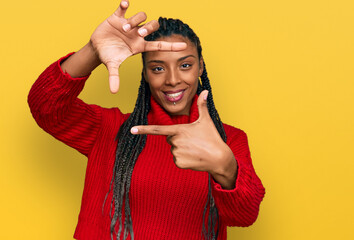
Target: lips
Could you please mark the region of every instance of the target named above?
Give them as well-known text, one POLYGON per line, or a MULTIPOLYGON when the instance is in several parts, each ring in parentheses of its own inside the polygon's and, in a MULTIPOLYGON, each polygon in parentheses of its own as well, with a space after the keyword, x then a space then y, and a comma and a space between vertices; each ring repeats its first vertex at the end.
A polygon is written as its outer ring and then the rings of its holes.
POLYGON ((164 92, 165 99, 168 101, 172 102, 176 102, 182 99, 184 95, 184 91, 186 90, 179 90, 177 91, 170 91, 164 92))

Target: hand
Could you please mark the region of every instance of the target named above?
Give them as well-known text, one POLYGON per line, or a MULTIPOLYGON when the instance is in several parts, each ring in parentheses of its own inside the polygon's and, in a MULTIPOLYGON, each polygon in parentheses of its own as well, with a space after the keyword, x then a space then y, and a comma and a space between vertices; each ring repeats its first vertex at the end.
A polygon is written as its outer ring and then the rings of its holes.
POLYGON ((209 114, 206 101, 208 93, 205 89, 198 98, 197 105, 198 103, 199 118, 195 122, 188 124, 183 124, 163 126, 155 125, 136 126, 131 129, 131 134, 142 134, 163 135, 167 135, 167 141, 171 146, 171 151, 175 163, 178 168, 189 169, 200 171, 206 171, 213 175, 214 179, 219 179, 219 183, 223 185, 223 187, 231 189, 235 184, 237 164, 232 151, 222 139, 213 122, 209 114))
POLYGON ((144 25, 138 26, 148 18, 144 12, 140 12, 128 19, 125 18, 125 14, 128 8, 129 4, 128 0, 122 0, 119 7, 115 12, 96 28, 90 39, 91 46, 100 60, 107 68, 109 72, 109 79, 110 89, 112 93, 116 93, 119 88, 119 76, 118 71, 119 67, 124 60, 130 56, 146 51, 158 51, 162 50, 166 51, 178 51, 186 48, 186 43, 179 42, 171 43, 172 42, 155 41, 149 42, 144 40, 144 37, 155 31, 159 28, 159 23, 155 20, 150 21, 144 25))

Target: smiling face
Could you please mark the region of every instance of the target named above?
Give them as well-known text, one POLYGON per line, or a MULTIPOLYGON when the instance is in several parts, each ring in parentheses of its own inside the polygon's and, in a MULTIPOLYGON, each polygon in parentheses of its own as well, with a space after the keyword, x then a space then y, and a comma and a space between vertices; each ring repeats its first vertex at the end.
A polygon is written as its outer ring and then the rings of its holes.
POLYGON ((199 59, 196 46, 187 38, 180 35, 170 35, 172 36, 156 39, 159 40, 173 42, 180 42, 182 41, 187 43, 187 47, 185 50, 176 52, 166 51, 146 52, 144 55, 144 76, 150 87, 151 93, 155 100, 171 115, 189 115, 189 113, 193 98, 197 92, 198 80, 203 71, 203 63, 202 59, 199 59))

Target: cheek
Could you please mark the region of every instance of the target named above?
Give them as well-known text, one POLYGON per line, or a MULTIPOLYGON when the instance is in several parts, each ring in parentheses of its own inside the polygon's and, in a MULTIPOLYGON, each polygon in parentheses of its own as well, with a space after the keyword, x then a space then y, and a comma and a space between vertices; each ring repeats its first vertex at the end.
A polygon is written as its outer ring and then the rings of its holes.
POLYGON ((199 77, 198 71, 192 71, 194 72, 190 72, 182 73, 181 75, 181 79, 189 85, 193 86, 198 83, 199 77))
POLYGON ((147 81, 150 87, 150 90, 153 91, 158 90, 163 86, 164 82, 164 80, 160 77, 152 76, 154 77, 148 76, 148 80, 147 81))
POLYGON ((199 76, 200 75, 196 74, 192 77, 194 78, 189 81, 191 81, 190 84, 192 86, 195 88, 197 88, 199 80, 199 76))
POLYGON ((151 94, 154 96, 160 95, 159 94, 160 91, 158 90, 161 89, 157 86, 150 84, 149 85, 151 94))

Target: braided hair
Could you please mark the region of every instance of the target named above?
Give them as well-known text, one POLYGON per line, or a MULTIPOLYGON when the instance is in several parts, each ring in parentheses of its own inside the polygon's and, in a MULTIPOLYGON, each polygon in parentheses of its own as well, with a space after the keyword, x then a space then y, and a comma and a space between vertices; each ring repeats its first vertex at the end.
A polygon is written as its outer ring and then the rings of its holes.
MULTIPOLYGON (((133 169, 139 155, 145 146, 147 135, 134 135, 130 133, 130 129, 134 126, 139 125, 148 125, 147 116, 150 109, 150 100, 151 94, 148 83, 145 80, 143 72, 139 89, 138 97, 133 111, 127 120, 121 126, 116 137, 118 143, 116 153, 116 157, 109 192, 113 189, 113 197, 111 203, 110 218, 111 216, 111 240, 114 232, 119 240, 122 234, 124 240, 128 237, 128 230, 132 239, 134 239, 133 226, 130 210, 129 199, 129 193, 133 169), (124 230, 122 228, 122 214, 123 200, 125 204, 124 213, 125 213, 124 230), (117 232, 115 228, 118 220, 119 227, 117 232)), ((164 18, 160 17, 158 21, 160 25, 158 30, 145 37, 145 41, 154 41, 160 38, 170 36, 174 34, 188 38, 195 45, 197 49, 199 60, 202 56, 202 50, 199 38, 189 26, 178 19, 164 18)), ((203 215, 202 238, 209 240, 214 240, 218 238, 219 224, 219 218, 217 209, 211 191, 211 177, 208 173, 208 185, 209 189, 204 209, 203 215), (206 218, 206 214, 209 207, 208 222, 208 227, 205 226, 206 218)), ((207 104, 208 110, 212 120, 222 139, 226 142, 226 135, 220 118, 214 104, 210 83, 205 66, 203 61, 204 68, 198 84, 197 92, 198 96, 203 90, 208 90, 207 104)), ((142 53, 143 61, 145 55, 142 53)), ((105 201, 108 195, 107 193, 105 201)))

